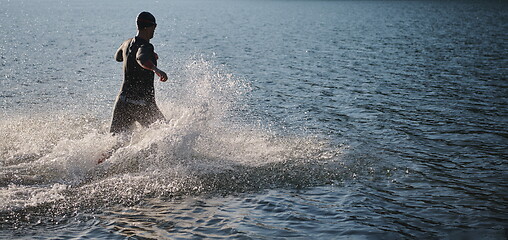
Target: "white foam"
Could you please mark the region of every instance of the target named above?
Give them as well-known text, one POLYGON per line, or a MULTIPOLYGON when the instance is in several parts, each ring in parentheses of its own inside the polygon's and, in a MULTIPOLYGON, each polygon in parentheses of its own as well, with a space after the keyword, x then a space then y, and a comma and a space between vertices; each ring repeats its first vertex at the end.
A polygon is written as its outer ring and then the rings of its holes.
POLYGON ((37 206, 41 204, 53 203, 64 199, 64 195, 61 193, 67 189, 67 185, 57 183, 52 185, 43 187, 41 186, 30 186, 16 185, 12 184, 5 188, 0 188, 0 212, 5 211, 20 209, 37 206))
MULTIPOLYGON (((119 136, 113 136, 107 132, 109 119, 100 119, 90 115, 83 116, 68 112, 15 116, 10 116, 0 121, 0 127, 3 140, 0 145, 0 152, 2 159, 2 171, 7 177, 0 179, 1 203, 0 210, 63 201, 92 202, 112 202, 151 196, 161 196, 208 190, 230 184, 227 188, 250 188, 240 184, 248 184, 268 178, 273 180, 275 175, 293 174, 291 168, 312 159, 319 161, 335 161, 339 150, 328 147, 326 141, 313 137, 299 137, 286 133, 282 135, 243 121, 233 121, 230 117, 238 106, 243 95, 249 89, 246 83, 203 59, 191 60, 186 66, 179 81, 168 84, 159 91, 159 106, 169 121, 156 123, 147 129, 138 127, 127 140, 119 136), (118 144, 122 144, 105 162, 98 165, 96 161, 118 144)), ((282 176, 281 181, 289 177, 282 176)))

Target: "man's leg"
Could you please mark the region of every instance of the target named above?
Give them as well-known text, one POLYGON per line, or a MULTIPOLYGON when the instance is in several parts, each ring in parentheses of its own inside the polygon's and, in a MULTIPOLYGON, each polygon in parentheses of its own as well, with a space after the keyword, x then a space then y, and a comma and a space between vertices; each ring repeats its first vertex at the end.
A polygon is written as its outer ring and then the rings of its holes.
POLYGON ((134 118, 135 111, 130 104, 119 101, 117 101, 114 108, 112 120, 110 130, 111 133, 115 134, 125 132, 130 130, 134 124, 135 119, 134 118))
POLYGON ((151 104, 147 106, 146 106, 143 111, 139 113, 140 114, 138 121, 143 127, 148 127, 155 122, 160 120, 161 121, 166 121, 166 120, 163 114, 157 106, 156 104, 151 104))

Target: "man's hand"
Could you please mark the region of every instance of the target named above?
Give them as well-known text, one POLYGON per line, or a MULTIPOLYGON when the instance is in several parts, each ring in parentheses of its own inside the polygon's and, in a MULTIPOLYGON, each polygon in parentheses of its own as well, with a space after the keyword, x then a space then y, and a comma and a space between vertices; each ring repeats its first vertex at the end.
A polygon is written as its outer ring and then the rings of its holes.
POLYGON ((160 81, 163 82, 167 81, 168 78, 166 73, 163 71, 157 68, 155 68, 154 71, 157 75, 158 76, 160 77, 160 81))

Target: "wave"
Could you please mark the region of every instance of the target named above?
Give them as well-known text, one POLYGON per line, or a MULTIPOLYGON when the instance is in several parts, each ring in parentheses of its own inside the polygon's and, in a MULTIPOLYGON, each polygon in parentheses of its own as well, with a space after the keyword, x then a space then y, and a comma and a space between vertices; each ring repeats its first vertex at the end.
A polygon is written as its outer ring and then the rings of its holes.
POLYGON ((244 82, 203 60, 189 62, 181 76, 182 81, 174 85, 170 96, 161 96, 160 107, 170 121, 158 122, 147 128, 137 127, 129 138, 107 134, 108 120, 89 114, 78 114, 65 111, 24 115, 9 115, 0 121, 1 136, 3 140, 0 144, 0 221, 4 227, 77 213, 93 212, 115 204, 132 205, 149 198, 171 198, 175 196, 199 194, 228 194, 282 187, 302 187, 335 181, 341 178, 346 169, 340 157, 345 148, 331 145, 326 140, 316 136, 281 132, 249 122, 238 116, 238 101, 249 88, 244 82), (104 163, 97 164, 98 159, 112 149, 116 149, 104 163))

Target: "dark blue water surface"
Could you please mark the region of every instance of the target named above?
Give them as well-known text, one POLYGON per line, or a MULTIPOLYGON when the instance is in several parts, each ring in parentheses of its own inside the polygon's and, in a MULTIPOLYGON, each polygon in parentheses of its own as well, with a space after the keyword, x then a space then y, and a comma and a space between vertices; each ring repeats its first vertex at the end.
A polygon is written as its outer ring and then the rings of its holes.
POLYGON ((255 1, 248 0, 178 1, 3 1, 0 11, 1 58, 0 79, 0 238, 5 239, 334 239, 506 239, 508 226, 508 4, 503 1, 255 1), (135 35, 135 15, 144 10, 152 12, 159 22, 153 43, 159 56, 159 66, 171 75, 168 83, 155 83, 159 106, 169 120, 146 129, 138 127, 127 144, 118 150, 103 164, 97 165, 96 160, 123 139, 107 134, 113 104, 122 80, 121 64, 114 62, 113 55, 122 41, 135 35))

